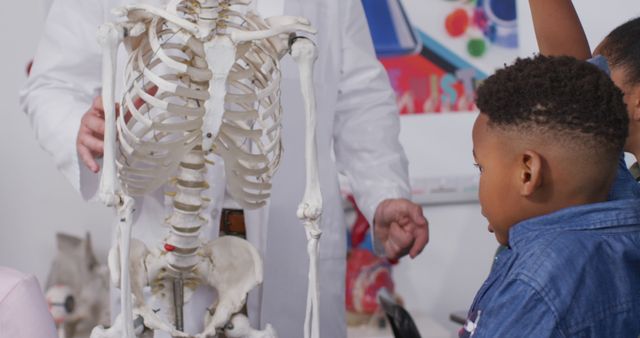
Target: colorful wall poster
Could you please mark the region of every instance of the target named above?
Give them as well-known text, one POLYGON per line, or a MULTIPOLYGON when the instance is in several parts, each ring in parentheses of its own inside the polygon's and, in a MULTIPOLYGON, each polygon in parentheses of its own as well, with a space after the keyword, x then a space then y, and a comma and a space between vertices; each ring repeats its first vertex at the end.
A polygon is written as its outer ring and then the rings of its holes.
POLYGON ((368 20, 377 55, 387 70, 392 85, 396 93, 401 114, 442 113, 475 111, 475 90, 480 82, 496 69, 516 58, 518 54, 518 44, 515 0, 362 0, 368 20))

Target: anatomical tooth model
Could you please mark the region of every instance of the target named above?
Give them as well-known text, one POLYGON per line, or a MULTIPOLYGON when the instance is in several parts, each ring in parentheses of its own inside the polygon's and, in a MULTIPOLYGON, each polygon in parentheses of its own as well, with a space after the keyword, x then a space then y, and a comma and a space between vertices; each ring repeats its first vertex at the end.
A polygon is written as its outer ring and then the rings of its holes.
POLYGON ((297 212, 306 230, 310 258, 305 337, 319 337, 317 263, 318 241, 321 234, 318 226, 322 205, 318 174, 315 135, 315 101, 312 73, 317 51, 309 36, 316 33, 308 21, 300 17, 280 16, 263 19, 255 13, 252 0, 171 0, 162 8, 141 4, 124 6, 113 11, 122 19, 117 23, 104 23, 98 34, 103 51, 103 98, 106 124, 105 133, 104 165, 99 194, 105 204, 115 207, 118 216, 117 243, 109 252, 109 266, 113 283, 121 288, 121 314, 111 328, 95 327, 91 338, 107 337, 130 338, 154 330, 166 331, 175 337, 186 337, 183 326, 183 307, 198 286, 204 284, 216 289, 217 300, 211 311, 203 314, 205 330, 196 337, 212 337, 226 328, 230 335, 275 337, 275 331, 269 326, 263 331, 246 328, 246 317, 239 317, 249 291, 263 281, 262 261, 257 251, 247 241, 227 235, 205 243, 200 240, 200 232, 207 221, 201 213, 209 200, 200 195, 209 186, 205 178, 206 164, 213 164, 210 158, 214 153, 224 159, 229 194, 245 209, 263 207, 270 195, 271 179, 278 166, 281 154, 280 59, 289 53, 298 64, 306 113, 306 190, 297 212), (134 197, 147 194, 170 182, 176 183, 172 214, 164 221, 169 229, 163 244, 148 249, 141 241, 131 238, 134 197), (120 103, 121 114, 116 118, 114 87, 117 50, 120 43, 124 43, 129 56, 124 72, 125 87, 120 103), (142 289, 150 286, 152 294, 164 304, 165 313, 156 313, 145 302, 142 289))

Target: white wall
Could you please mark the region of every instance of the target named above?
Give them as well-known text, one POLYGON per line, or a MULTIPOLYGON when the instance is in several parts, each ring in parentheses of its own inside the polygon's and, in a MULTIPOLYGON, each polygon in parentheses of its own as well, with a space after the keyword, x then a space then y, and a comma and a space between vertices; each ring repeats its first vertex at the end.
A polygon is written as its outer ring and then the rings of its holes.
MULTIPOLYGON (((99 204, 84 204, 54 167, 48 155, 41 150, 35 141, 27 119, 18 107, 17 94, 25 79, 24 67, 33 54, 42 28, 44 13, 42 2, 36 0, 12 1, 8 9, 0 12, 1 45, 6 46, 2 58, 2 77, 0 81, 0 110, 3 114, 0 124, 0 212, 2 216, 0 242, 0 264, 33 273, 44 282, 54 250, 55 231, 61 231, 81 235, 90 229, 98 255, 104 258, 109 244, 111 212, 99 204), (7 53, 8 45, 13 49, 7 53)), ((421 256, 415 260, 404 259, 394 271, 399 293, 404 296, 408 309, 429 314, 445 325, 449 312, 466 309, 489 270, 492 256, 496 246, 493 236, 489 234, 477 204, 457 205, 427 207, 425 213, 431 222, 431 242, 421 256)), ((465 174, 473 172, 471 155, 470 129, 474 116, 470 114, 460 114, 448 121, 439 116, 432 116, 418 121, 409 117, 403 118, 403 142, 406 146, 411 160, 410 171, 424 171, 437 176, 449 174, 465 174), (419 127, 423 129, 419 134, 405 132, 419 127)), ((613 26, 640 12, 635 0, 609 0, 605 11, 601 1, 575 1, 592 44, 600 40, 613 26)), ((521 41, 526 50, 521 55, 528 55, 536 48, 532 28, 525 24, 521 29, 521 41)), ((526 19, 527 0, 518 0, 520 19, 526 19)))
POLYGON ((49 156, 39 148, 26 116, 19 110, 17 93, 26 79, 25 68, 35 51, 43 24, 46 1, 34 0, 12 1, 0 14, 0 45, 4 46, 2 54, 2 77, 0 81, 0 136, 0 213, 2 217, 0 223, 0 265, 13 267, 36 275, 41 283, 45 282, 51 259, 55 252, 55 232, 60 231, 80 235, 90 229, 99 254, 105 257, 110 237, 108 222, 111 218, 109 211, 100 205, 84 203, 54 166, 49 156))

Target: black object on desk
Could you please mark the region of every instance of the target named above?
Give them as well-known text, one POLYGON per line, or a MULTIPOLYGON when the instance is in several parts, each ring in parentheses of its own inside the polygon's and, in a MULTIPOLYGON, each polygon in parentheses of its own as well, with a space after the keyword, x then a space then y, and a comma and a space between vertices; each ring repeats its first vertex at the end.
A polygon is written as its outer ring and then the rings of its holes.
POLYGON ((450 313, 449 319, 454 322, 458 324, 463 325, 466 323, 467 313, 466 311, 458 311, 450 313))
POLYGON ((393 300, 385 288, 378 293, 378 299, 390 323, 395 338, 422 338, 410 314, 400 305, 393 300))

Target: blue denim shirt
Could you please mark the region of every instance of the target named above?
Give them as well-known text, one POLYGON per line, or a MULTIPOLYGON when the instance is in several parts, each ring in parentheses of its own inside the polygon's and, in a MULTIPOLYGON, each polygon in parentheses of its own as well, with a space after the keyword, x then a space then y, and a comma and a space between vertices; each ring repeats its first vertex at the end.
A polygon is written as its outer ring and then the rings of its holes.
POLYGON ((460 331, 460 337, 536 337, 640 337, 640 198, 640 188, 626 168, 623 159, 609 197, 611 201, 568 208, 546 215, 530 219, 514 225, 510 230, 510 247, 497 254, 491 273, 477 294, 469 313, 467 323, 460 331))

